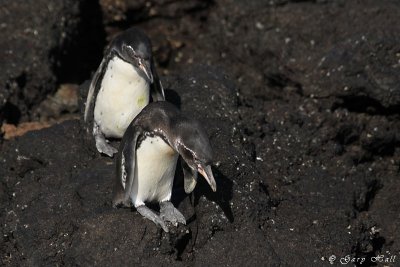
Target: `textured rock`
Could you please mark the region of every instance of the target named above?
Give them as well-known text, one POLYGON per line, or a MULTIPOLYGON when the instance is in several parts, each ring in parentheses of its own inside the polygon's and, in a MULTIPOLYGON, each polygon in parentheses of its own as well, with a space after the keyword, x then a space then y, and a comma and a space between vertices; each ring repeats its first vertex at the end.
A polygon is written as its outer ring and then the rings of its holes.
POLYGON ((92 27, 96 27, 96 17, 89 17, 96 13, 96 5, 87 6, 89 1, 78 1, 62 0, 50 2, 41 0, 39 1, 22 1, 2 2, 0 10, 2 19, 1 26, 2 37, 0 41, 0 68, 3 70, 0 75, 0 120, 6 119, 13 123, 30 118, 32 109, 36 107, 48 94, 54 92, 57 87, 57 83, 67 79, 71 82, 81 82, 93 66, 93 56, 97 57, 102 48, 97 44, 102 42, 101 37, 103 31, 100 27, 93 34, 92 27), (75 71, 65 71, 68 67, 75 71), (92 45, 97 42, 96 46, 92 45))
MULTIPOLYGON (((55 264, 61 261, 70 264, 105 264, 159 264, 163 262, 177 263, 174 260, 194 261, 198 254, 208 253, 209 244, 214 244, 213 239, 218 239, 218 250, 207 257, 207 263, 218 264, 224 251, 231 251, 232 262, 250 254, 245 248, 253 245, 253 238, 243 239, 240 244, 234 242, 236 234, 244 236, 259 231, 253 210, 254 200, 264 195, 250 186, 260 180, 242 151, 234 123, 237 119, 237 104, 235 88, 217 70, 206 67, 199 67, 176 77, 171 77, 167 83, 167 98, 180 105, 184 112, 202 121, 210 136, 215 155, 216 164, 214 169, 218 190, 215 194, 201 178, 191 201, 183 192, 182 184, 178 177, 174 198, 188 221, 187 226, 171 227, 171 233, 167 234, 153 224, 129 209, 114 210, 111 206, 111 191, 114 175, 113 160, 103 157, 93 158, 90 150, 86 146, 78 121, 68 121, 44 130, 31 132, 5 145, 0 159, 5 195, 9 197, 8 201, 2 203, 3 233, 5 240, 2 250, 3 260, 7 263, 23 262, 32 265, 55 264)), ((269 251, 268 241, 260 235, 257 242, 265 251, 269 251)), ((263 257, 249 262, 260 263, 264 258, 273 260, 274 254, 260 253, 263 257)))
POLYGON ((36 111, 36 116, 40 118, 41 121, 48 120, 52 118, 58 118, 62 116, 62 114, 71 114, 75 113, 79 110, 78 99, 79 90, 79 86, 75 84, 62 84, 53 96, 49 96, 42 102, 40 104, 36 111))
POLYGON ((54 56, 66 41, 66 38, 69 37, 70 31, 76 28, 78 21, 79 3, 72 1, 59 1, 59 3, 44 1, 25 2, 17 1, 4 3, 2 9, 2 36, 0 45, 1 61, 3 71, 0 78, 2 91, 0 102, 2 106, 9 101, 20 108, 21 113, 26 114, 27 108, 41 100, 46 93, 54 91, 56 83, 56 79, 53 69, 56 65, 54 56), (23 100, 19 97, 23 94, 23 100))
MULTIPOLYGON (((396 202, 400 157, 398 78, 398 28, 399 3, 389 0, 379 1, 334 0, 320 1, 260 1, 223 0, 219 1, 101 1, 104 26, 97 29, 107 32, 107 38, 133 24, 144 29, 152 40, 155 54, 168 99, 202 122, 206 126, 215 150, 216 163, 213 169, 217 178, 218 190, 214 195, 201 178, 193 198, 186 197, 182 189, 181 174, 177 174, 174 201, 189 221, 187 226, 172 227, 168 235, 129 209, 111 210, 110 205, 114 161, 96 156, 93 147, 81 146, 89 143, 79 128, 79 121, 66 122, 44 130, 31 132, 23 136, 1 144, 0 191, 3 242, 0 247, 3 262, 18 265, 152 265, 309 266, 328 265, 329 256, 366 257, 366 265, 374 265, 368 260, 377 255, 396 255, 399 259, 398 208, 396 202), (117 240, 116 233, 124 236, 117 240), (125 5, 110 5, 117 2, 125 5)), ((64 64, 64 82, 74 83, 75 65, 64 64)), ((7 104, 8 113, 20 107, 7 104)), ((99 42, 92 48, 101 50, 105 47, 99 42)), ((101 55, 88 53, 100 62, 101 55)), ((81 90, 80 103, 87 95, 81 90)), ((90 74, 82 72, 82 76, 88 80, 90 74)))

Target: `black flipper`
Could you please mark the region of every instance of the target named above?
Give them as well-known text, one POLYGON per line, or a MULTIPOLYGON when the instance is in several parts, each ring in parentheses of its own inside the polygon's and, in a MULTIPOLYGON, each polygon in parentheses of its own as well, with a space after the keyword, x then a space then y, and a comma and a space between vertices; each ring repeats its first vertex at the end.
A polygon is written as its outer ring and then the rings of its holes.
POLYGON ((101 82, 104 71, 104 70, 107 66, 107 62, 108 62, 110 58, 108 57, 104 57, 100 65, 95 73, 89 86, 89 89, 86 101, 84 116, 84 121, 89 123, 92 118, 93 120, 94 106, 96 97, 97 99, 98 89, 97 91, 94 89, 98 88, 99 89, 98 83, 101 82))
POLYGON ((130 199, 131 191, 132 193, 133 182, 135 178, 136 156, 136 148, 138 139, 142 132, 141 128, 137 126, 130 125, 125 133, 120 145, 118 153, 116 159, 116 166, 117 172, 113 201, 113 206, 115 207, 121 204, 124 206, 132 206, 130 199))
POLYGON ((156 70, 154 63, 153 61, 151 64, 151 69, 153 77, 153 82, 150 87, 152 99, 154 102, 159 101, 164 101, 165 99, 165 95, 163 87, 156 70))

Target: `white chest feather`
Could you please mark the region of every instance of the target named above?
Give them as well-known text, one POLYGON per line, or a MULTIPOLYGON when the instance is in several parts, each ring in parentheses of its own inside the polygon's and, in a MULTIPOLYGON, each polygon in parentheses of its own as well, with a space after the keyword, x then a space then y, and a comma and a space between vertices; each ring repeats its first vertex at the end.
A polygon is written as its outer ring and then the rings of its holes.
POLYGON ((133 66, 115 56, 108 64, 97 97, 94 112, 94 118, 103 134, 108 137, 112 137, 121 138, 129 124, 137 115, 149 102, 149 92, 150 90, 149 83, 137 73, 133 66))
POLYGON ((163 201, 170 200, 178 155, 164 140, 159 137, 147 137, 140 145, 136 152, 136 160, 135 177, 131 198, 135 206, 143 205, 145 201, 163 201))

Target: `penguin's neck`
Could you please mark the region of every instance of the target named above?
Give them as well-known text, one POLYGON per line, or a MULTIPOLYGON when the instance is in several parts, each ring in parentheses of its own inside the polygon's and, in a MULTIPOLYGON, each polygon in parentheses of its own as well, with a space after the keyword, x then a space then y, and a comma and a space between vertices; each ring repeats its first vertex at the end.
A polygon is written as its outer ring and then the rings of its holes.
POLYGON ((95 119, 101 130, 107 137, 112 137, 121 138, 129 124, 137 115, 149 102, 150 85, 137 71, 132 65, 116 56, 109 61, 101 83, 101 87, 97 97, 95 109, 95 119))

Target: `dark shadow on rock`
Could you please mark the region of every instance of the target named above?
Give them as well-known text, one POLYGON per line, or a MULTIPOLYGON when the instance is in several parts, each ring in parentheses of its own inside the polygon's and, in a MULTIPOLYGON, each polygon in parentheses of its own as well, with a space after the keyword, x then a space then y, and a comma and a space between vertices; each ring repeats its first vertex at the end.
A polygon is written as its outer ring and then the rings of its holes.
POLYGON ((53 68, 59 83, 80 83, 90 77, 90 73, 97 68, 101 61, 105 44, 106 34, 103 25, 103 19, 101 7, 98 1, 81 1, 80 6, 80 19, 75 32, 74 32, 70 38, 62 47, 58 47, 50 53, 60 62, 53 68))
POLYGON ((200 197, 204 195, 208 200, 214 202, 221 208, 229 222, 234 223, 234 218, 233 213, 230 204, 231 199, 232 201, 233 182, 219 171, 219 170, 213 167, 213 172, 217 185, 217 191, 215 192, 212 191, 209 185, 203 177, 199 174, 197 186, 194 192, 194 206, 198 205, 200 197))
POLYGON ((171 89, 164 89, 166 100, 172 103, 177 107, 180 109, 181 107, 181 98, 177 92, 175 90, 171 89))
POLYGON ((181 204, 188 195, 184 190, 183 172, 180 161, 180 157, 177 163, 175 175, 174 180, 173 190, 171 200, 172 203, 177 207, 181 204))
MULTIPOLYGON (((213 167, 213 172, 217 185, 217 191, 215 192, 212 191, 209 185, 203 177, 199 173, 196 187, 192 194, 188 194, 184 191, 183 172, 180 163, 178 160, 177 168, 174 181, 174 186, 171 201, 177 208, 189 195, 192 206, 197 206, 199 201, 200 197, 204 195, 209 201, 213 201, 221 208, 225 215, 232 224, 234 219, 232 210, 230 206, 230 202, 232 199, 233 182, 225 176, 217 169, 213 167)), ((189 224, 196 219, 196 214, 193 214, 193 216, 187 219, 187 224, 189 224)))
POLYGON ((177 258, 177 260, 182 261, 182 256, 188 245, 193 238, 192 234, 193 233, 189 231, 187 232, 186 232, 176 239, 174 246, 176 250, 177 258))
MULTIPOLYGON (((338 101, 334 103, 331 109, 334 111, 339 108, 344 108, 351 112, 358 113, 365 113, 371 115, 391 116, 400 114, 400 105, 395 105, 383 106, 381 102, 374 98, 369 96, 359 95, 348 95, 346 96, 339 96, 338 101)), ((361 87, 360 91, 364 90, 361 87)))
POLYGON ((2 117, 3 118, 5 119, 7 123, 16 124, 19 122, 21 116, 21 112, 19 108, 15 105, 9 102, 7 102, 4 106, 0 112, 0 121, 2 117))

